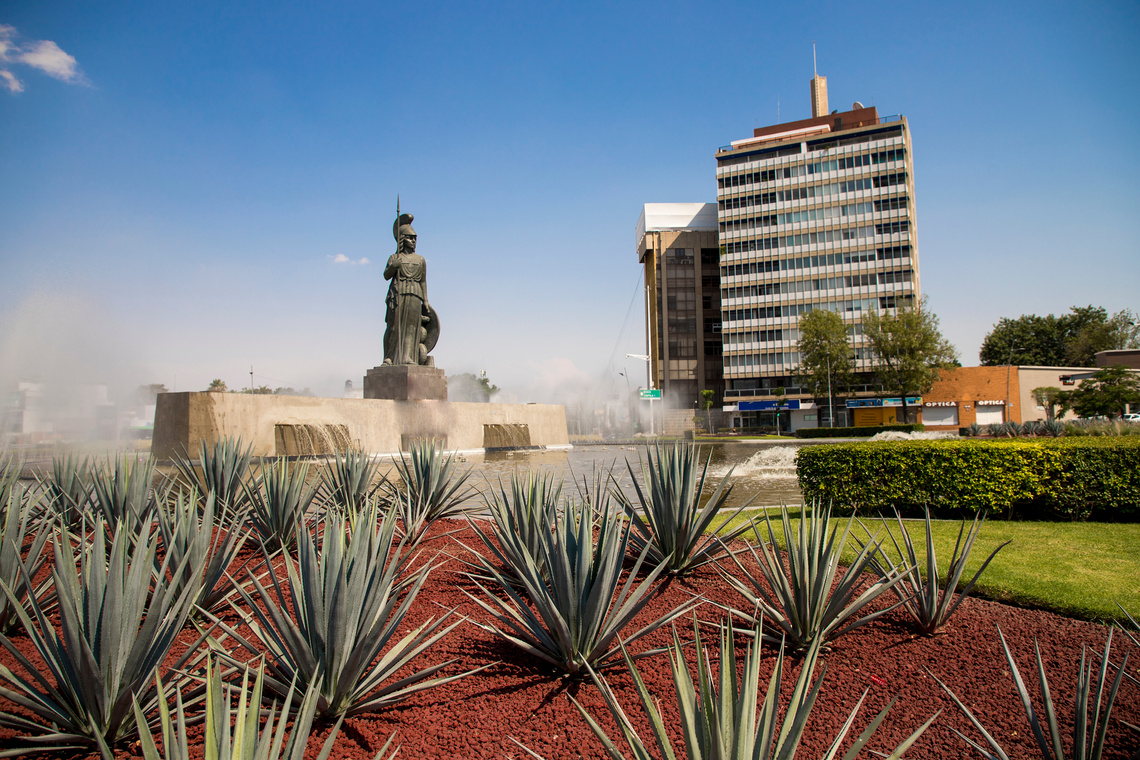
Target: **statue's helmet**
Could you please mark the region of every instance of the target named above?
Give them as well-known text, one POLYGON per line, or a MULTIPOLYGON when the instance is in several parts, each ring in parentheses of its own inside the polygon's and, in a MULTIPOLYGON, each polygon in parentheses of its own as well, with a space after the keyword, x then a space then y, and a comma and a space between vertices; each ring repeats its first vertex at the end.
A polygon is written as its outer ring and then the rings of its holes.
POLYGON ((411 235, 415 237, 416 233, 411 224, 414 218, 412 214, 407 213, 403 213, 398 216, 393 225, 393 235, 398 243, 405 237, 411 235))

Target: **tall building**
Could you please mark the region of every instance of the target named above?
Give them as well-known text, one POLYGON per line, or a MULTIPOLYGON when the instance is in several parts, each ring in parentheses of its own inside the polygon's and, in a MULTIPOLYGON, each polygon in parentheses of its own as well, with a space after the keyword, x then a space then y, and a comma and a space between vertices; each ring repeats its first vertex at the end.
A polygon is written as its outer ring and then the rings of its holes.
MULTIPOLYGON (((741 426, 771 424, 776 391, 783 388, 794 427, 828 424, 828 403, 802 394, 798 377, 798 319, 813 309, 829 309, 842 315, 853 338, 860 395, 879 395, 873 380, 873 362, 861 336, 862 315, 869 310, 889 310, 920 298, 920 287, 911 142, 907 120, 901 116, 879 117, 876 108, 854 103, 850 111, 828 113, 826 79, 818 76, 811 80, 812 118, 754 129, 753 135, 717 150, 717 200, 720 249, 723 368, 726 385, 725 408, 741 426)), ((846 424, 837 407, 833 425, 846 424)))
POLYGON ((644 205, 636 229, 638 260, 643 265, 646 288, 647 332, 647 351, 651 386, 661 390, 666 409, 692 409, 702 390, 713 390, 717 407, 722 403, 724 384, 722 368, 720 273, 717 206, 711 203, 649 203, 644 205))

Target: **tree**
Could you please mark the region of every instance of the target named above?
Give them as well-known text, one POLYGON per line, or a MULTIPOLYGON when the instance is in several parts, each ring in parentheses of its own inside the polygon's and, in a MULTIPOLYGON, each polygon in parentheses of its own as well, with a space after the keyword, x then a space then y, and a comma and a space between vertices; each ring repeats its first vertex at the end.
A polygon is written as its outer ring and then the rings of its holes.
POLYGON ((300 390, 299 391, 292 387, 279 387, 272 390, 273 395, 292 396, 303 396, 310 397, 314 395, 310 388, 306 387, 300 390))
POLYGON ((1135 314, 1126 309, 1109 316, 1104 308, 1091 306, 1072 307, 1069 313, 1058 317, 1051 314, 1042 317, 1035 315, 1023 315, 1015 319, 1002 318, 985 337, 979 355, 982 366, 1017 365, 1064 366, 1094 366, 1097 351, 1140 347, 1140 322, 1135 314))
POLYGON ((908 420, 906 395, 920 395, 929 391, 937 380, 941 369, 952 367, 957 361, 956 349, 940 334, 938 317, 928 310, 925 298, 921 303, 898 307, 894 315, 872 311, 863 316, 864 336, 878 365, 876 372, 883 387, 902 396, 902 410, 904 423, 908 420))
POLYGON ((1052 386, 1044 386, 1032 389, 1031 393, 1037 404, 1045 408, 1047 419, 1052 420, 1062 417, 1069 406, 1069 393, 1060 388, 1052 386))
POLYGON ((711 409, 715 401, 715 391, 710 389, 705 389, 700 391, 700 408, 705 411, 708 423, 707 427, 709 434, 714 433, 711 420, 711 409))
POLYGON ((1055 316, 1051 314, 1043 317, 1031 314, 1012 319, 1002 317, 984 339, 979 354, 980 363, 984 366, 1000 366, 1008 364, 1046 366, 1063 366, 1065 349, 1061 329, 1055 316))
POLYGON ((453 401, 467 402, 486 403, 490 401, 491 396, 501 390, 496 386, 491 384, 485 375, 476 375, 472 373, 463 373, 448 377, 448 394, 453 401))
POLYGON ((1129 404, 1140 404, 1140 376, 1120 365, 1100 369, 1067 395, 1073 409, 1080 417, 1108 416, 1123 416, 1129 404))
POLYGON ((228 389, 225 381, 219 378, 215 378, 211 382, 206 390, 209 392, 227 392, 228 389))
MULTIPOLYGON (((815 397, 829 396, 842 393, 854 383, 853 352, 849 339, 848 329, 843 320, 837 313, 822 309, 814 309, 799 320, 799 338, 798 342, 800 382, 815 397)), ((817 415, 817 426, 821 425, 821 415, 817 415)))
POLYGON ((1060 319, 1066 331, 1065 362, 1071 366, 1096 366, 1095 354, 1102 351, 1137 347, 1140 330, 1136 316, 1128 310, 1123 310, 1109 317, 1105 309, 1097 307, 1073 307, 1072 314, 1060 319))
POLYGON ((136 389, 136 397, 139 402, 145 404, 152 404, 156 402, 157 394, 170 392, 164 384, 156 383, 151 384, 141 385, 136 389))
POLYGON ((242 389, 241 393, 245 394, 264 395, 273 395, 274 390, 265 385, 252 388, 247 387, 242 389))

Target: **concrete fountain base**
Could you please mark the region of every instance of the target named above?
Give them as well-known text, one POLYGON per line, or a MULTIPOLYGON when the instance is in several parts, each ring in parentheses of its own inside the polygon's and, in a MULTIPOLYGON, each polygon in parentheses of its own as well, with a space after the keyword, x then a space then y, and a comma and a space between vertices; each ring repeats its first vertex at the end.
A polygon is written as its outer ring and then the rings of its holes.
POLYGON ((351 447, 377 454, 405 452, 414 439, 438 438, 448 450, 473 450, 497 448, 569 447, 564 407, 560 405, 471 403, 422 400, 341 399, 230 393, 186 392, 158 394, 151 456, 167 460, 188 451, 195 456, 201 442, 237 436, 252 447, 254 456, 298 456, 331 454, 351 447))

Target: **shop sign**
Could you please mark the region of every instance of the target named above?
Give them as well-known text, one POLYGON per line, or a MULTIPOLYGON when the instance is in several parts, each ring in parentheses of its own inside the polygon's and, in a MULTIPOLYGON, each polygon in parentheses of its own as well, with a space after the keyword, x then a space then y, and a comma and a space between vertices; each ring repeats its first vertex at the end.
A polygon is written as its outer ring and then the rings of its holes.
MULTIPOLYGON (((875 407, 902 407, 902 399, 898 397, 893 398, 877 399, 850 399, 846 400, 846 404, 847 408, 875 407)), ((922 397, 907 397, 906 401, 908 406, 920 406, 922 403, 922 397)))
MULTIPOLYGON (((738 403, 738 407, 739 411, 776 411, 778 402, 774 400, 767 400, 763 401, 743 401, 738 403)), ((782 402, 779 406, 779 411, 792 410, 798 410, 801 408, 799 399, 793 399, 782 402)))
POLYGON ((1006 400, 979 400, 974 402, 978 406, 1002 406, 1006 405, 1006 400))
POLYGON ((925 402, 924 406, 929 407, 954 407, 958 405, 956 401, 929 401, 925 402))

